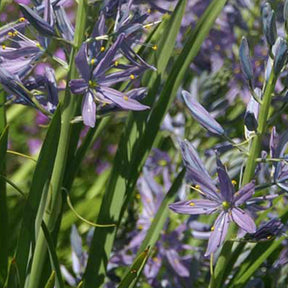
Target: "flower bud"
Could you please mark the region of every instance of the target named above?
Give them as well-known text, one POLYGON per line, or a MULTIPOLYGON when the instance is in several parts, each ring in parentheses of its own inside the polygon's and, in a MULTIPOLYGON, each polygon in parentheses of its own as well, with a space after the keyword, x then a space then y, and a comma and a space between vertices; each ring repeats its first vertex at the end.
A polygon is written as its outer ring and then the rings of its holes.
POLYGON ((287 59, 287 52, 288 50, 287 43, 283 38, 279 38, 277 41, 275 49, 274 67, 274 71, 277 76, 281 71, 283 67, 286 63, 287 59))
MULTIPOLYGON (((259 104, 253 97, 251 97, 248 103, 245 114, 244 119, 245 126, 246 126, 249 131, 256 131, 258 126, 258 122, 259 104)), ((258 88, 257 87, 254 91, 257 97, 260 99, 261 94, 261 90, 258 88)))
POLYGON ((276 25, 275 14, 271 7, 269 3, 265 3, 264 7, 262 9, 262 15, 263 29, 266 40, 269 46, 272 47, 274 44, 276 40, 277 36, 277 30, 276 25))
POLYGON ((250 59, 249 52, 249 48, 247 40, 245 37, 242 37, 242 39, 239 51, 240 62, 242 71, 248 81, 251 81, 253 78, 253 71, 250 59))

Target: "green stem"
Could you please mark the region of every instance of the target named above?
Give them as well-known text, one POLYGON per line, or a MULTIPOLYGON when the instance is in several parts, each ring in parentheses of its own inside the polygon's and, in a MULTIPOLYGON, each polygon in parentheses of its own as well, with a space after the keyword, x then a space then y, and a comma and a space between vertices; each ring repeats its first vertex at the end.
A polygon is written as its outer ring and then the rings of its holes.
MULTIPOLYGON (((249 156, 247 160, 242 182, 242 185, 249 183, 253 178, 255 174, 255 170, 257 163, 257 159, 261 151, 262 145, 262 139, 267 127, 267 123, 272 96, 272 94, 274 91, 277 79, 273 69, 271 69, 271 73, 263 95, 263 102, 260 108, 259 114, 257 134, 252 140, 252 144, 249 150, 249 156)), ((215 288, 222 287, 225 280, 223 276, 227 274, 227 269, 232 269, 230 262, 232 250, 233 242, 231 241, 226 241, 224 244, 217 262, 214 273, 213 277, 211 279, 210 287, 215 288)), ((237 232, 237 226, 233 225, 229 231, 227 239, 231 239, 237 232)), ((241 250, 245 247, 242 243, 243 247, 241 250)))
MULTIPOLYGON (((6 279, 8 266, 8 216, 6 188, 6 181, 2 178, 0 178, 0 238, 0 287, 3 287, 6 279)), ((6 118, 5 105, 0 108, 0 133, 1 139, 3 136, 3 141, 1 141, 1 145, 4 147, 0 147, 0 153, 1 157, 3 157, 0 161, 0 174, 5 176, 6 167, 6 163, 5 157, 7 149, 7 135, 5 131, 6 129, 6 118)), ((6 101, 5 92, 2 90, 0 94, 0 103, 4 103, 6 101)))
MULTIPOLYGON (((57 219, 61 211, 62 196, 61 191, 62 184, 66 166, 67 155, 70 142, 71 130, 71 126, 70 122, 73 118, 75 116, 79 101, 78 97, 71 95, 69 87, 67 86, 64 98, 61 104, 62 112, 62 120, 59 143, 53 172, 51 179, 51 192, 48 197, 46 205, 46 210, 44 216, 44 220, 50 233, 54 230, 57 219)), ((77 70, 75 64, 74 58, 84 39, 85 30, 87 15, 87 0, 80 0, 79 3, 77 13, 77 20, 74 39, 74 46, 71 51, 68 76, 67 77, 67 84, 71 78, 72 79, 77 78, 77 70)), ((27 288, 38 288, 41 280, 47 254, 47 244, 43 233, 40 229, 36 243, 30 276, 27 288)))

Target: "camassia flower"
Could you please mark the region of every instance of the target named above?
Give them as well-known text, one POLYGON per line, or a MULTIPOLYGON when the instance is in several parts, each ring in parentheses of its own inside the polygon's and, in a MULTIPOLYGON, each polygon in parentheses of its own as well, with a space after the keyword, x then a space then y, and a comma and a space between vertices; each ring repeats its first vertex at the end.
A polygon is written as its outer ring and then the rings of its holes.
MULTIPOLYGON (((75 59, 76 65, 80 73, 83 78, 79 79, 74 79, 70 81, 70 87, 73 94, 84 94, 82 109, 82 115, 84 123, 87 126, 94 127, 96 119, 96 102, 103 105, 110 104, 116 105, 125 110, 136 110, 136 111, 148 109, 149 107, 142 104, 135 100, 131 94, 132 90, 131 89, 129 97, 122 92, 121 92, 109 87, 114 84, 119 82, 133 79, 145 70, 144 68, 134 67, 129 68, 125 71, 117 72, 106 75, 107 70, 115 66, 115 62, 114 58, 119 48, 120 43, 123 41, 125 35, 121 34, 105 54, 105 56, 100 58, 102 60, 95 59, 93 58, 88 64, 87 48, 87 44, 82 45, 75 59)), ((135 91, 137 94, 139 91, 135 91)))
POLYGON ((256 227, 254 222, 250 215, 239 207, 251 198, 254 192, 255 185, 254 181, 251 182, 242 187, 238 192, 236 192, 223 164, 218 157, 217 160, 217 165, 218 183, 216 184, 209 175, 192 145, 187 142, 182 142, 181 145, 184 161, 187 171, 187 178, 196 184, 196 188, 205 198, 178 202, 170 204, 169 208, 177 213, 194 215, 201 214, 207 214, 220 213, 211 229, 211 234, 208 243, 207 252, 206 250, 205 257, 216 251, 224 241, 227 233, 230 222, 235 222, 240 228, 249 233, 255 233, 256 227))

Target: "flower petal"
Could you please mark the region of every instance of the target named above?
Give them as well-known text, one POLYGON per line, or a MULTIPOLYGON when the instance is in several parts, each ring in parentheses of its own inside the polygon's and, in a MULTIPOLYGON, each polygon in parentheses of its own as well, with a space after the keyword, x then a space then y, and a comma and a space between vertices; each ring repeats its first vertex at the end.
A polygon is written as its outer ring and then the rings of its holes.
POLYGON ((184 100, 194 119, 197 121, 210 132, 218 135, 222 135, 224 134, 224 130, 220 124, 213 118, 203 106, 186 91, 183 91, 182 94, 184 100))
POLYGON ((210 254, 215 252, 221 245, 225 239, 229 225, 230 222, 228 213, 222 212, 221 212, 217 218, 214 224, 214 228, 209 238, 207 249, 205 255, 205 256, 209 256, 210 254))
POLYGON ((217 170, 220 187, 221 195, 223 196, 224 200, 230 203, 231 203, 233 199, 233 195, 235 191, 235 190, 229 177, 224 166, 219 158, 217 156, 217 170))
POLYGON ((255 233, 256 231, 256 226, 253 219, 249 216, 246 212, 239 208, 233 208, 231 212, 232 212, 231 217, 234 222, 241 228, 247 232, 250 233, 255 233))
POLYGON ((190 274, 188 269, 181 263, 181 260, 179 254, 173 249, 168 249, 170 250, 166 250, 166 256, 169 263, 173 269, 179 276, 184 277, 189 277, 190 274))
POLYGON ((96 116, 96 104, 95 104, 93 95, 89 89, 84 98, 82 106, 82 113, 83 121, 85 125, 93 128, 94 126, 95 128, 96 116))
POLYGON ((172 211, 176 212, 176 213, 193 215, 202 214, 210 214, 216 211, 219 206, 219 203, 206 199, 195 199, 197 200, 181 201, 170 204, 169 207, 172 211))
POLYGON ((79 71, 82 77, 88 82, 90 78, 90 68, 87 59, 87 44, 83 44, 79 50, 75 58, 75 61, 77 68, 79 71))
POLYGON ((86 92, 88 88, 88 83, 83 79, 74 79, 69 82, 69 86, 73 94, 82 94, 86 92))
POLYGON ((254 180, 244 186, 237 192, 234 195, 234 199, 233 201, 236 206, 238 206, 244 203, 249 199, 251 198, 254 193, 255 187, 255 182, 254 180))
POLYGON ((119 106, 123 109, 128 110, 132 110, 139 111, 148 109, 151 107, 142 104, 135 100, 129 97, 123 93, 111 88, 105 87, 101 87, 97 89, 97 92, 103 95, 103 96, 119 106))

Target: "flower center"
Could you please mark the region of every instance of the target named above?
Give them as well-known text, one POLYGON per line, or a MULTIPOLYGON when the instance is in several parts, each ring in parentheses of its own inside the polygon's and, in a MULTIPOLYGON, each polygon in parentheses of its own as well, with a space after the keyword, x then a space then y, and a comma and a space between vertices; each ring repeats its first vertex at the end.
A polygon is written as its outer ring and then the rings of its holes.
POLYGON ((222 206, 224 210, 228 210, 230 207, 230 203, 226 201, 223 201, 222 204, 222 206))
POLYGON ((97 85, 96 81, 89 80, 89 86, 90 88, 94 88, 98 86, 97 85))

